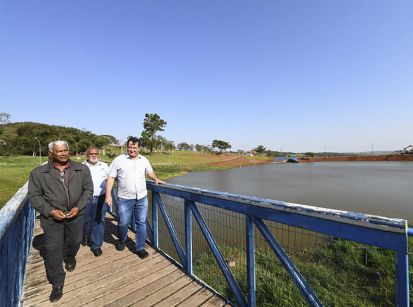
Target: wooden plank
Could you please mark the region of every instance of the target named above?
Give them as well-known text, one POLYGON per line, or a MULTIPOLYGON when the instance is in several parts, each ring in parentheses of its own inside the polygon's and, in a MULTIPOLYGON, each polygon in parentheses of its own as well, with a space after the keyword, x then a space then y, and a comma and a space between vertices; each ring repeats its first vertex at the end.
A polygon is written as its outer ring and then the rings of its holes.
MULTIPOLYGON (((65 292, 70 291, 94 282, 103 278, 106 278, 112 274, 118 272, 126 271, 138 263, 136 255, 131 254, 127 254, 118 255, 119 259, 108 258, 101 263, 94 257, 96 263, 81 270, 81 266, 74 271, 67 274, 65 285, 65 292)), ((45 279, 45 273, 41 278, 46 282, 40 287, 32 287, 31 283, 27 284, 26 291, 29 298, 33 288, 38 293, 42 290, 42 292, 48 292, 52 289, 45 279)), ((161 256, 156 255, 151 258, 146 258, 149 260, 153 258, 161 260, 161 256)))
MULTIPOLYGON (((136 278, 138 276, 143 278, 151 273, 151 263, 145 263, 145 267, 141 265, 132 267, 125 271, 119 272, 112 275, 100 280, 93 283, 89 284, 89 287, 77 288, 76 290, 68 292, 68 296, 64 296, 61 301, 61 304, 67 304, 67 306, 78 306, 88 302, 94 301, 101 296, 107 293, 112 289, 117 290, 125 286, 129 283, 133 282, 136 278), (71 297, 73 293, 77 296, 72 298, 71 297)), ((165 260, 167 266, 171 263, 165 260)))
POLYGON ((134 305, 144 306, 156 304, 160 306, 171 306, 186 302, 188 304, 183 306, 198 306, 213 296, 212 292, 195 282, 176 266, 149 246, 145 247, 148 251, 150 256, 142 260, 132 253, 134 249, 134 233, 128 232, 127 248, 123 251, 117 251, 114 246, 116 239, 116 226, 111 219, 107 219, 104 242, 102 246, 103 255, 99 257, 95 257, 88 246, 81 247, 77 255, 77 265, 75 271, 67 272, 62 299, 53 304, 47 301, 52 287, 47 280, 45 270, 44 261, 41 255, 44 248, 44 238, 38 219, 35 227, 33 244, 26 269, 22 306, 103 306, 107 305, 114 306, 123 306, 134 305))
POLYGON ((219 296, 215 295, 207 301, 200 306, 205 307, 210 307, 221 306, 225 306, 226 304, 226 302, 222 300, 219 296))
MULTIPOLYGON (((100 262, 97 261, 82 269, 82 265, 80 263, 73 272, 68 272, 66 277, 65 288, 68 288, 69 284, 77 283, 83 278, 87 275, 91 274, 96 276, 102 273, 109 266, 115 269, 121 266, 125 262, 129 262, 137 257, 133 255, 128 255, 124 254, 121 258, 115 259, 109 256, 109 257, 100 262)), ((43 266, 41 274, 33 275, 29 276, 26 285, 26 293, 30 295, 32 289, 34 289, 38 292, 41 290, 44 292, 49 292, 51 287, 48 283, 46 279, 46 274, 43 266), (44 283, 42 289, 38 286, 36 281, 43 279, 44 283), (36 283, 33 285, 33 281, 36 283)))
POLYGON ((142 288, 136 291, 136 290, 121 298, 106 306, 129 306, 135 302, 139 301, 157 291, 168 285, 178 279, 185 275, 183 272, 178 269, 172 273, 159 278, 153 282, 147 284, 142 288))
POLYGON ((175 306, 179 304, 181 302, 192 296, 196 293, 200 291, 200 289, 199 284, 191 280, 190 279, 190 283, 185 286, 178 291, 172 294, 171 294, 163 300, 154 305, 157 306, 165 306, 163 307, 175 306))
POLYGON ((119 301, 121 302, 122 298, 128 295, 132 292, 139 290, 152 283, 156 283, 160 278, 165 275, 172 274, 179 269, 172 265, 169 265, 156 272, 156 274, 152 274, 148 276, 143 276, 144 278, 137 280, 135 275, 133 275, 134 280, 125 285, 117 285, 117 288, 114 286, 107 292, 102 296, 86 304, 86 306, 100 306, 107 305, 112 303, 116 306, 121 306, 114 302, 119 301))
POLYGON ((201 289, 179 304, 176 306, 184 307, 188 307, 199 306, 207 301, 215 295, 215 294, 208 289, 207 288, 203 288, 201 289))
POLYGON ((163 300, 169 296, 174 294, 192 282, 192 281, 189 277, 185 276, 184 276, 167 285, 163 288, 148 296, 147 296, 143 299, 135 302, 131 306, 137 307, 138 306, 151 306, 163 300))

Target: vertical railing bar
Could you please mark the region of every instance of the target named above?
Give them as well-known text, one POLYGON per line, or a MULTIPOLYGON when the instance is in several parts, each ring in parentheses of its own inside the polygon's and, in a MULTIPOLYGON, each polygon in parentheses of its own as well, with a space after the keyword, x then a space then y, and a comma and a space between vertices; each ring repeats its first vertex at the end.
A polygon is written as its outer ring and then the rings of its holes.
POLYGON ((153 243, 154 239, 153 230, 152 225, 150 223, 148 217, 146 220, 147 231, 151 242, 153 243))
MULTIPOLYGON (((409 283, 408 254, 399 250, 397 253, 396 265, 396 269, 397 301, 397 306, 403 306, 410 307, 409 296, 409 283)), ((407 246, 406 249, 407 251, 407 246)))
POLYGON ((247 273, 248 295, 248 306, 256 306, 256 285, 255 262, 255 252, 254 229, 254 224, 250 216, 246 215, 245 217, 246 229, 246 245, 247 267, 247 273))
POLYGON ((181 264, 184 266, 186 262, 186 257, 183 251, 183 249, 178 237, 177 233, 173 225, 165 208, 165 206, 158 192, 154 196, 156 199, 158 203, 159 208, 172 239, 172 241, 178 254, 181 261, 181 264))
POLYGON ((319 300, 314 292, 291 260, 285 252, 282 247, 265 224, 263 223, 262 219, 252 218, 256 226, 270 246, 280 261, 302 293, 309 303, 313 306, 323 306, 319 300))
POLYGON ((189 203, 190 207, 198 224, 199 224, 201 230, 214 256, 217 261, 220 268, 238 302, 240 306, 246 306, 247 304, 239 286, 227 265, 206 223, 198 209, 195 203, 189 203))
POLYGON ((152 243, 154 248, 158 248, 159 247, 158 234, 159 229, 158 220, 158 198, 154 196, 157 195, 159 196, 159 193, 157 192, 152 191, 152 215, 153 235, 153 239, 152 243))
POLYGON ((192 215, 190 206, 190 202, 191 203, 195 204, 191 201, 185 200, 185 238, 186 258, 187 262, 186 260, 185 268, 188 274, 192 276, 193 274, 193 268, 192 264, 193 260, 192 251, 192 215))

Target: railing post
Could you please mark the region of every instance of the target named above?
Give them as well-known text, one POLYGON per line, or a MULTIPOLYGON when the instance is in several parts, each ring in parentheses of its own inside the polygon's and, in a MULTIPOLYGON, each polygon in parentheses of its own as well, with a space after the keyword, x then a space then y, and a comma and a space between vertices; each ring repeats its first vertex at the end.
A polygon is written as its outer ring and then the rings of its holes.
POLYGON ((254 224, 250 216, 246 215, 246 220, 245 218, 246 226, 246 245, 247 267, 247 273, 248 295, 248 306, 256 306, 256 287, 255 264, 255 252, 254 229, 254 224))
MULTIPOLYGON (((397 253, 396 267, 397 275, 397 306, 406 306, 406 307, 410 306, 409 297, 409 282, 408 259, 408 254, 399 250, 397 253)), ((407 246, 406 248, 407 251, 407 246)), ((406 244, 407 245, 407 241, 406 244)))
POLYGON ((155 197, 156 194, 160 194, 157 192, 152 191, 152 217, 153 237, 153 241, 152 243, 154 248, 158 248, 158 197, 155 197))
POLYGON ((190 203, 194 203, 187 200, 185 200, 185 241, 186 255, 186 259, 185 268, 188 274, 193 275, 192 262, 192 215, 190 205, 190 203))

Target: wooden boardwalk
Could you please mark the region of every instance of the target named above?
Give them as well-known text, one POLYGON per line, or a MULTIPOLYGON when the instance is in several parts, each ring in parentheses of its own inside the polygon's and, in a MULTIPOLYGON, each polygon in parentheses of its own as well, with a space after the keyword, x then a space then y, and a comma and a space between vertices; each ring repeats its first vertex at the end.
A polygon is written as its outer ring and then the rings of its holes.
MULTIPOLYGON (((146 247, 150 256, 142 260, 132 253, 134 244, 131 240, 127 240, 127 247, 121 252, 116 250, 114 244, 116 240, 116 221, 108 215, 106 225, 105 239, 102 247, 103 255, 95 258, 88 246, 81 246, 77 256, 77 266, 73 272, 67 272, 63 291, 64 295, 58 302, 51 304, 48 299, 52 286, 47 282, 42 252, 44 243, 42 230, 37 219, 34 232, 34 236, 24 285, 23 306, 169 306, 225 306, 225 301, 208 289, 194 281, 170 261, 150 247, 146 247)), ((129 237, 134 240, 134 234, 129 231, 129 237)))

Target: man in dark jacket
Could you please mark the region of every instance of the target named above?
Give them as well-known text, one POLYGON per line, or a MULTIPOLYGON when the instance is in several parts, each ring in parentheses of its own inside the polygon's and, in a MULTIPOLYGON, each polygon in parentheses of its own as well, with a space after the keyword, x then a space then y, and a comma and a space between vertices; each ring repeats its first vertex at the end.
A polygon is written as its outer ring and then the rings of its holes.
POLYGON ((93 192, 93 183, 88 167, 70 159, 68 142, 63 141, 54 141, 49 144, 50 159, 48 163, 38 167, 31 172, 28 188, 29 197, 32 205, 40 214, 40 221, 45 235, 45 264, 48 281, 52 284, 52 290, 49 299, 52 303, 58 300, 63 296, 63 287, 66 274, 63 267, 64 260, 66 270, 70 272, 74 270, 76 265, 76 255, 79 249, 82 238, 83 216, 82 211, 93 192))

